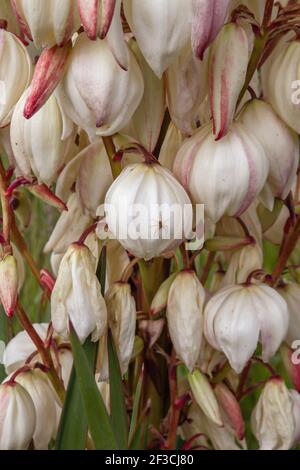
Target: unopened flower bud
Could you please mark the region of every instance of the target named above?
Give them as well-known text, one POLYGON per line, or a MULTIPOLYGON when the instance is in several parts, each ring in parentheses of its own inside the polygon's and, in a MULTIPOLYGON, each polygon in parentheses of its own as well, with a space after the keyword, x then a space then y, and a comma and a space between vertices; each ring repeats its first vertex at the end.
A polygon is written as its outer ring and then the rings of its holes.
POLYGON ((0 435, 0 450, 27 450, 34 433, 36 422, 36 414, 33 402, 29 394, 22 386, 15 382, 12 383, 8 382, 0 385, 0 414, 1 418, 0 435))
POLYGON ((215 394, 220 407, 221 407, 224 416, 223 420, 224 419, 234 432, 238 440, 242 440, 245 435, 245 425, 240 406, 235 396, 224 383, 218 383, 214 389, 215 394))
POLYGON ((0 53, 1 59, 0 63, 1 85, 0 118, 0 127, 4 127, 10 123, 12 114, 14 107, 29 84, 31 79, 32 69, 31 60, 25 47, 19 39, 13 34, 2 29, 0 29, 0 53))
POLYGON ((215 424, 219 426, 223 426, 223 421, 220 412, 219 406, 216 397, 212 388, 206 376, 197 369, 193 373, 188 375, 188 380, 192 390, 195 399, 198 405, 202 410, 207 417, 215 424))
POLYGON ((9 318, 12 316, 15 310, 17 302, 18 286, 18 271, 16 259, 13 255, 5 255, 0 261, 0 299, 6 314, 9 318))
POLYGON ((140 163, 128 165, 121 173, 111 186, 106 195, 105 204, 106 220, 109 230, 120 242, 124 248, 137 257, 143 258, 147 260, 173 250, 181 243, 192 224, 192 213, 190 200, 185 190, 170 172, 159 164, 150 162, 151 163, 140 163), (175 216, 170 215, 171 210, 175 210, 175 216))
POLYGON ((177 273, 173 273, 161 284, 153 299, 150 307, 150 311, 152 315, 155 315, 165 308, 167 305, 169 291, 173 282, 177 275, 177 273))
POLYGON ((126 18, 137 41, 140 49, 150 66, 160 79, 165 71, 173 61, 180 53, 190 38, 191 32, 191 2, 184 0, 142 0, 127 0, 123 1, 126 18))
POLYGON ((33 402, 36 413, 36 423, 33 437, 34 445, 37 450, 48 449, 48 445, 52 437, 54 437, 56 430, 56 408, 55 397, 48 380, 44 373, 37 369, 19 373, 15 380, 28 392, 33 402))
POLYGON ((269 168, 269 162, 261 145, 255 137, 240 123, 234 123, 225 137, 216 142, 210 124, 203 127, 190 138, 185 141, 177 153, 174 165, 174 171, 179 180, 191 195, 193 202, 204 204, 205 213, 213 222, 217 222, 223 215, 236 216, 243 214, 263 188, 267 179, 269 168))
POLYGON ((50 0, 46 2, 43 0, 12 0, 12 5, 14 9, 22 30, 25 35, 28 39, 33 40, 37 48, 44 47, 50 47, 54 45, 63 45, 72 35, 78 28, 80 24, 76 9, 76 5, 74 0, 50 0))
POLYGON ((96 40, 98 34, 101 39, 105 37, 110 27, 114 12, 116 0, 100 0, 100 2, 97 0, 88 1, 84 0, 78 0, 79 13, 81 18, 82 23, 86 33, 91 40, 96 40))
POLYGON ((226 287, 214 295, 207 304, 204 313, 204 332, 207 339, 212 346, 226 355, 232 367, 237 373, 241 372, 255 351, 259 340, 262 344, 262 358, 266 362, 274 355, 287 333, 289 318, 286 302, 276 291, 267 285, 235 285, 226 287))
POLYGON ((270 105, 260 100, 253 100, 244 107, 239 119, 259 141, 263 147, 270 164, 270 170, 267 182, 269 184, 274 196, 285 200, 289 193, 295 180, 299 157, 299 144, 297 134, 290 129, 276 114, 270 105))
POLYGON ((212 46, 210 54, 209 73, 209 88, 210 102, 213 119, 214 132, 217 141, 226 135, 233 120, 239 95, 244 84, 246 75, 250 50, 247 35, 243 27, 235 23, 228 23, 221 30, 212 46))
POLYGON ((59 82, 63 75, 69 54, 71 50, 71 43, 67 43, 65 46, 61 47, 56 46, 44 49, 41 54, 35 67, 34 73, 30 88, 30 92, 27 97, 24 109, 24 116, 28 119, 40 109, 47 100, 59 82))
POLYGON ((127 70, 123 70, 116 61, 110 50, 107 39, 103 40, 90 41, 85 34, 80 34, 70 55, 69 64, 59 91, 65 111, 76 124, 86 130, 92 140, 96 135, 107 136, 112 135, 124 127, 130 119, 140 103, 144 89, 143 77, 134 55, 126 45, 129 64, 127 70))
POLYGON ((59 334, 67 338, 69 329, 69 322, 70 320, 82 344, 91 333, 93 341, 97 341, 104 333, 107 323, 107 312, 105 303, 101 293, 101 287, 94 270, 94 265, 93 256, 88 248, 84 245, 72 244, 67 251, 61 262, 56 282, 51 297, 51 316, 54 330, 59 334))
POLYGON ((203 331, 203 310, 205 299, 205 292, 203 287, 194 271, 183 271, 178 274, 173 282, 169 291, 167 306, 167 316, 169 331, 175 350, 177 354, 191 372, 193 370, 199 357, 203 331))
POLYGON ((111 329, 118 355, 122 374, 126 373, 133 350, 135 336, 136 320, 136 310, 135 301, 131 293, 131 289, 129 283, 117 282, 110 287, 105 296, 106 306, 107 304, 108 322, 111 329))
POLYGON ((257 404, 252 414, 251 420, 251 424, 253 432, 259 442, 260 450, 287 450, 291 448, 294 440, 295 426, 293 411, 293 403, 289 391, 280 376, 269 380, 265 386, 261 394, 257 404))
POLYGON ((59 169, 64 165, 73 137, 73 124, 64 114, 61 109, 60 104, 56 96, 52 95, 39 111, 29 120, 24 117, 23 112, 24 107, 29 91, 27 90, 23 95, 17 104, 14 111, 11 124, 11 144, 17 164, 23 176, 30 177, 33 173, 38 179, 39 183, 44 183, 50 186, 57 177, 59 169))

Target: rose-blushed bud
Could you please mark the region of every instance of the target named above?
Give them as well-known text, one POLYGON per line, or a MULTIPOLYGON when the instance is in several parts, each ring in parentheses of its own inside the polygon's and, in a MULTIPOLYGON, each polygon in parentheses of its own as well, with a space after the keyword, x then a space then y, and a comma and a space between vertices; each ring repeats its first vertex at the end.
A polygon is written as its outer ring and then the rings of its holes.
POLYGON ((13 383, 5 383, 0 385, 0 413, 1 417, 0 436, 0 450, 27 450, 34 433, 36 422, 36 414, 33 402, 29 394, 22 386, 15 382, 13 383))
POLYGON ((222 427, 223 425, 223 421, 220 412, 219 406, 216 397, 212 388, 206 376, 197 369, 192 373, 188 375, 188 380, 195 399, 198 405, 202 410, 205 415, 215 424, 222 427))
POLYGON ((78 0, 78 7, 81 20, 82 24, 87 35, 91 40, 96 40, 98 35, 102 40, 106 36, 111 24, 115 8, 116 0, 78 0))
POLYGON ((192 12, 193 16, 192 23, 192 45, 194 53, 201 60, 206 49, 216 37, 219 31, 225 22, 228 11, 230 0, 192 0, 192 12))
POLYGON ((191 2, 184 0, 142 0, 127 0, 123 1, 126 18, 137 40, 139 47, 150 66, 159 78, 161 78, 165 70, 170 66, 172 62, 180 53, 190 38, 191 32, 191 2))
POLYGON ((5 127, 10 123, 12 114, 14 107, 29 84, 31 79, 32 71, 32 66, 30 58, 25 47, 19 39, 13 34, 2 29, 0 29, 0 55, 1 59, 0 63, 1 85, 0 94, 1 92, 0 109, 0 127, 5 127))
POLYGON ((251 418, 251 424, 252 430, 259 443, 261 450, 287 450, 291 448, 293 444, 295 435, 295 422, 293 412, 293 403, 289 391, 281 378, 277 377, 269 380, 265 386, 261 394, 257 404, 253 411, 251 418))
POLYGON ((72 244, 67 251, 61 262, 56 282, 51 295, 51 316, 54 330, 59 334, 67 338, 69 329, 69 321, 71 321, 76 332, 82 344, 91 333, 91 341, 96 341, 104 334, 107 323, 107 312, 105 302, 102 296, 100 284, 95 273, 93 256, 88 248, 84 245, 72 244))
POLYGON ((122 374, 126 373, 131 356, 132 356, 135 336, 136 322, 136 307, 134 298, 131 293, 131 288, 128 283, 120 282, 116 282, 108 290, 105 296, 106 306, 107 304, 108 322, 111 329, 118 355, 122 374))
POLYGON ((176 352, 177 354, 191 372, 194 368, 199 357, 203 331, 203 310, 205 299, 205 292, 203 287, 196 275, 194 271, 182 271, 176 276, 171 285, 168 296, 167 309, 167 316, 169 332, 176 352))
POLYGON ((57 96, 53 94, 39 111, 28 121, 23 114, 24 105, 30 90, 26 90, 17 104, 13 113, 10 132, 12 149, 18 166, 23 176, 30 177, 33 173, 38 179, 39 183, 44 183, 50 186, 57 177, 58 172, 65 163, 73 138, 73 124, 71 120, 67 118, 61 108, 57 96))
POLYGON ((12 316, 15 310, 17 302, 18 286, 18 273, 17 262, 14 256, 10 255, 5 255, 0 261, 0 299, 6 314, 9 318, 12 316))
POLYGON ((259 141, 262 145, 269 160, 270 164, 270 170, 267 182, 269 184, 274 197, 278 197, 285 200, 292 187, 296 177, 299 158, 299 146, 297 134, 290 129, 276 114, 268 103, 255 99, 245 106, 239 117, 239 119, 259 141))
POLYGON ((116 61, 110 49, 106 39, 102 40, 90 41, 85 34, 79 34, 70 56, 69 64, 59 91, 65 111, 76 124, 87 131, 92 141, 98 135, 105 136, 112 135, 124 127, 133 115, 141 100, 144 90, 143 77, 134 55, 127 45, 128 70, 123 70, 116 61))
POLYGON ((35 67, 33 78, 31 83, 29 96, 27 97, 24 109, 24 116, 28 119, 40 109, 47 100, 60 81, 64 73, 68 57, 71 50, 71 41, 62 47, 54 46, 51 48, 47 48, 43 50, 39 58, 35 67))
POLYGON ((184 232, 188 231, 192 222, 191 203, 186 191, 169 171, 158 163, 139 163, 128 165, 121 173, 111 186, 106 195, 105 204, 106 221, 110 231, 120 242, 124 248, 137 257, 143 258, 147 260, 175 249, 185 237, 184 232), (170 210, 175 210, 175 218, 170 215, 170 210))
POLYGON ((239 95, 245 81, 248 63, 249 54, 251 53, 247 34, 243 27, 235 23, 228 23, 221 30, 211 48, 209 63, 209 87, 210 103, 213 119, 213 129, 217 141, 226 135, 233 120, 239 95))
POLYGON ((177 153, 174 165, 174 172, 178 179, 189 192, 194 202, 204 204, 205 213, 213 222, 217 222, 223 215, 238 216, 244 213, 264 187, 269 172, 269 162, 261 145, 255 137, 241 123, 234 123, 226 136, 222 139, 216 142, 212 130, 211 124, 204 126, 189 139, 185 141, 177 153))
POLYGON ((206 305, 204 313, 204 332, 207 339, 212 346, 226 355, 232 367, 237 373, 241 372, 255 351, 259 340, 262 344, 262 359, 267 362, 275 353, 286 336, 289 320, 287 305, 283 298, 273 289, 266 285, 258 284, 256 285, 235 285, 226 287, 215 294, 206 305), (272 316, 268 314, 272 310, 272 316))
POLYGON ((219 405, 223 411, 224 419, 234 432, 238 440, 242 440, 245 436, 245 424, 239 403, 234 395, 227 386, 223 383, 218 383, 214 389, 215 394, 217 398, 219 405))
POLYGON ((28 392, 33 402, 36 413, 36 422, 33 437, 34 445, 36 450, 48 449, 48 445, 55 434, 56 430, 57 417, 56 416, 56 406, 54 393, 48 380, 44 373, 37 369, 19 373, 15 380, 28 392))
POLYGON ((50 47, 54 45, 63 45, 79 27, 80 23, 76 8, 76 4, 74 0, 64 0, 63 2, 59 0, 50 0, 45 3, 44 0, 12 0, 11 2, 23 33, 28 39, 33 40, 37 48, 44 47, 50 47))

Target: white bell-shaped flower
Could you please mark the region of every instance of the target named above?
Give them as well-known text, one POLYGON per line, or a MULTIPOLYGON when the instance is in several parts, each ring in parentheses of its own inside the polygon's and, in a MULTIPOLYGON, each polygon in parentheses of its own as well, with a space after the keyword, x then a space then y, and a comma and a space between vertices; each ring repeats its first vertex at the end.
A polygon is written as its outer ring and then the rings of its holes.
POLYGON ((109 229, 113 236, 119 240, 123 247, 136 256, 148 260, 174 250, 186 236, 185 232, 192 228, 192 208, 190 200, 185 190, 169 171, 158 163, 152 162, 127 165, 108 190, 105 201, 105 207, 106 221, 109 229))
POLYGON ((34 404, 29 394, 22 386, 15 382, 8 382, 0 385, 0 414, 1 418, 0 435, 0 450, 26 450, 32 440, 36 424, 36 414, 34 404))
POLYGON ((51 297, 51 316, 54 329, 57 333, 68 338, 69 324, 70 320, 82 344, 91 333, 92 341, 96 341, 102 336, 105 331, 107 323, 107 312, 105 302, 101 293, 101 287, 95 272, 95 262, 92 254, 86 246, 77 244, 72 244, 68 249, 60 264, 57 279, 51 297))
POLYGON ((211 124, 204 126, 189 139, 185 141, 177 153, 174 165, 174 173, 192 197, 193 202, 204 204, 205 213, 213 222, 217 222, 223 215, 240 216, 251 204, 264 187, 269 171, 269 163, 262 146, 256 138, 241 123, 234 123, 226 136, 219 141, 215 141, 211 124))
POLYGON ((107 136, 112 135, 124 127, 133 115, 139 104, 143 95, 144 89, 143 77, 134 55, 127 46, 128 64, 128 70, 123 70, 115 59, 106 40, 90 41, 85 34, 80 34, 70 55, 69 64, 59 91, 64 110, 76 124, 87 131, 92 140, 96 135, 107 136))
POLYGON ((235 285, 226 287, 215 294, 206 305, 204 313, 204 333, 209 343, 216 349, 224 353, 232 367, 237 373, 241 372, 255 351, 259 340, 262 345, 262 358, 266 362, 273 356, 286 336, 289 322, 289 316, 286 302, 275 290, 263 284, 235 285))

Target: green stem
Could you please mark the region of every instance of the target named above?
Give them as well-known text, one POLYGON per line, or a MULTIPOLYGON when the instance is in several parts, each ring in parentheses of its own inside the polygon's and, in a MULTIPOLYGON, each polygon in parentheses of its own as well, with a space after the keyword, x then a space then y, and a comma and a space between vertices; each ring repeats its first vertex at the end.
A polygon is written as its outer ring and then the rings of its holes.
POLYGON ((65 395, 65 391, 62 383, 54 367, 50 352, 45 346, 42 340, 34 328, 19 301, 16 308, 16 313, 19 321, 22 326, 29 336, 36 347, 39 353, 44 364, 48 369, 49 378, 61 401, 63 403, 65 395))
POLYGON ((299 239, 300 235, 300 216, 298 216, 295 224, 290 232, 287 237, 282 248, 278 261, 273 271, 272 276, 272 285, 275 286, 281 275, 283 271, 286 266, 287 262, 293 251, 299 239))
POLYGON ((255 38, 253 50, 250 59, 248 66, 245 82, 238 99, 237 104, 237 109, 240 104, 246 92, 251 81, 258 66, 264 50, 267 40, 267 33, 263 33, 262 35, 257 35, 255 38))
POLYGON ((120 162, 114 160, 114 158, 117 152, 116 149, 115 145, 111 136, 106 136, 108 137, 102 137, 103 143, 106 150, 107 155, 108 155, 112 173, 113 174, 113 178, 116 179, 119 175, 121 171, 121 169, 120 162))

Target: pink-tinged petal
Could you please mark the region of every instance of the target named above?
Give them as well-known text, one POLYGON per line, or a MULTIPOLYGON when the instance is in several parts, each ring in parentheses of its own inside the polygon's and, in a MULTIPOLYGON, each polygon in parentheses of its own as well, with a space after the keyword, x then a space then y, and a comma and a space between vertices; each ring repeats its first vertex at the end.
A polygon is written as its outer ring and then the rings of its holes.
POLYGON ((88 37, 92 40, 96 40, 98 31, 98 20, 99 0, 78 0, 78 8, 81 21, 84 29, 88 37))
POLYGON ((105 38, 108 32, 112 22, 116 5, 116 0, 102 0, 101 5, 102 9, 101 14, 101 18, 99 31, 99 35, 101 39, 105 38))
POLYGON ((22 35, 27 38, 31 41, 33 41, 32 35, 29 27, 27 23, 23 18, 20 12, 19 11, 16 0, 11 0, 11 5, 14 12, 20 28, 22 35))
POLYGON ((60 199, 44 184, 36 184, 28 186, 27 187, 30 192, 40 199, 44 202, 56 208, 61 211, 67 211, 68 209, 65 203, 60 199))
POLYGON ((238 98, 245 81, 248 63, 249 51, 249 46, 248 37, 244 29, 240 26, 234 23, 230 23, 223 27, 211 49, 209 64, 209 91, 210 105, 213 118, 213 124, 216 140, 220 139, 226 135, 234 117, 238 98))
POLYGON ((44 104, 50 96, 58 84, 64 73, 68 57, 71 50, 71 45, 69 41, 65 46, 61 47, 55 46, 43 51, 36 65, 29 95, 27 98, 24 109, 24 117, 27 119, 31 118, 44 104))
POLYGON ((193 0, 192 40, 192 46, 195 55, 202 60, 205 51, 210 44, 216 37, 224 23, 225 22, 228 11, 230 0, 193 0))
POLYGON ((241 441, 245 436, 245 425, 240 406, 236 398, 226 385, 222 383, 219 383, 214 390, 219 404, 226 417, 226 421, 230 426, 233 430, 237 438, 241 441))

